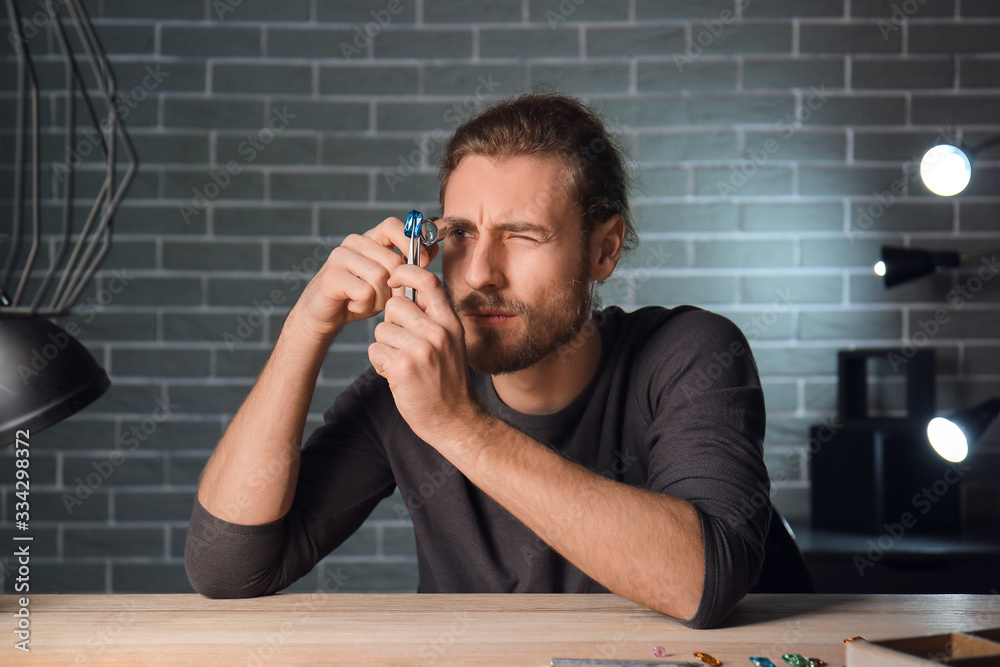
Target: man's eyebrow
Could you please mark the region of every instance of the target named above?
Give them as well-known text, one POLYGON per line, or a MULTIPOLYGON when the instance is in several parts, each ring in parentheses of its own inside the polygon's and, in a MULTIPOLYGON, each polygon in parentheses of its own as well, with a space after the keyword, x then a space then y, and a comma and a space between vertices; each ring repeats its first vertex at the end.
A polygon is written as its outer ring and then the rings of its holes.
POLYGON ((474 225, 467 219, 456 217, 442 217, 442 222, 446 224, 449 230, 454 229, 459 229, 466 230, 473 229, 474 225))
MULTIPOLYGON (((493 227, 500 230, 515 233, 528 232, 532 232, 544 235, 551 235, 551 230, 544 226, 539 224, 526 221, 507 221, 505 222, 496 223, 493 227)), ((447 224, 449 229, 456 229, 469 230, 477 228, 472 222, 467 219, 458 217, 446 217, 443 221, 447 224)))

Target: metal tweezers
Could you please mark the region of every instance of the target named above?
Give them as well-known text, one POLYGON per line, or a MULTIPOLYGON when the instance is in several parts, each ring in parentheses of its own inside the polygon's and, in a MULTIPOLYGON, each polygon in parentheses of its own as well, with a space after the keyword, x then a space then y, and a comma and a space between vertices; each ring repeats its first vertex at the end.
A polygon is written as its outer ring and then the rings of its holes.
MULTIPOLYGON (((408 214, 403 231, 410 240, 408 250, 407 263, 419 266, 421 245, 431 245, 438 240, 439 231, 432 218, 425 219, 421 212, 413 210, 408 214)), ((416 291, 410 287, 405 287, 404 296, 414 302, 416 296, 416 291)))

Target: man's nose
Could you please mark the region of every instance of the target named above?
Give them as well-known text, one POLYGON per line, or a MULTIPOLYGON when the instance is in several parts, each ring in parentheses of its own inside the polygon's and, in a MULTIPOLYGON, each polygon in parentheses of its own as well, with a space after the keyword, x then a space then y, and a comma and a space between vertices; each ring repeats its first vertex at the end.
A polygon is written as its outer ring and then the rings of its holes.
POLYGON ((482 237, 476 243, 466 270, 466 283, 475 290, 501 289, 505 284, 505 277, 502 269, 503 251, 501 243, 488 237, 482 237))

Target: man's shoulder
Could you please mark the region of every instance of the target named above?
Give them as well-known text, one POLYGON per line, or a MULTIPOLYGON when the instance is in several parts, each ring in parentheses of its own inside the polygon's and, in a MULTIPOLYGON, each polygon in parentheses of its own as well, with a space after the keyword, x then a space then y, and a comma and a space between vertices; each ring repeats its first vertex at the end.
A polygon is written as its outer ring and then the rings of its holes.
POLYGON ((731 320, 719 314, 692 305, 683 305, 670 308, 659 306, 649 306, 628 312, 616 306, 612 306, 601 311, 601 315, 615 330, 620 343, 626 345, 639 345, 644 348, 654 341, 670 344, 696 345, 701 344, 710 345, 719 341, 743 340, 742 332, 731 320))

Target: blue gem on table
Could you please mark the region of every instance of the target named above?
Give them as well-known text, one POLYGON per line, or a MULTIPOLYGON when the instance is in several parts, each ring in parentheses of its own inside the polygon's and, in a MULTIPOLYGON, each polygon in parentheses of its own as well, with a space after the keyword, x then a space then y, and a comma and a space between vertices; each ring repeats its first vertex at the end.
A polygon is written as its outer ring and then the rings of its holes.
POLYGON ((757 667, 775 667, 774 663, 769 659, 765 657, 749 657, 750 662, 751 662, 757 667))

